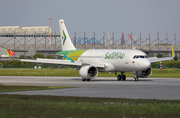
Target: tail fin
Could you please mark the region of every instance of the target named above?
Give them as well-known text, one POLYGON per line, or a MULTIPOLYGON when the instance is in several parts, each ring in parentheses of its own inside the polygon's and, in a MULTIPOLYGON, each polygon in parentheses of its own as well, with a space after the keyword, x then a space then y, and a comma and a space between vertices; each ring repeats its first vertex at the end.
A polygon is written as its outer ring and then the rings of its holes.
POLYGON ((60 34, 61 38, 62 51, 69 50, 76 50, 76 49, 73 44, 71 40, 67 30, 63 19, 59 19, 60 34))
POLYGON ((132 44, 132 38, 131 34, 128 34, 129 40, 130 40, 130 44, 132 44))
POLYGON ((11 56, 7 48, 8 47, 5 47, 7 52, 7 54, 9 57, 10 59, 11 57, 11 56))

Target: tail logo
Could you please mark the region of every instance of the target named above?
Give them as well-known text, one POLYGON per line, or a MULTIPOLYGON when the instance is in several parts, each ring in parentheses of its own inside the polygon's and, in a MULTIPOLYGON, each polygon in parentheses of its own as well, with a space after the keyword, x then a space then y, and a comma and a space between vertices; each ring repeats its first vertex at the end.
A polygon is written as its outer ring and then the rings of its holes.
POLYGON ((63 30, 63 36, 62 36, 62 39, 63 39, 63 46, 66 40, 66 36, 64 30, 63 30), (63 37, 64 36, 64 37, 63 37), (63 39, 64 38, 64 39, 63 39))

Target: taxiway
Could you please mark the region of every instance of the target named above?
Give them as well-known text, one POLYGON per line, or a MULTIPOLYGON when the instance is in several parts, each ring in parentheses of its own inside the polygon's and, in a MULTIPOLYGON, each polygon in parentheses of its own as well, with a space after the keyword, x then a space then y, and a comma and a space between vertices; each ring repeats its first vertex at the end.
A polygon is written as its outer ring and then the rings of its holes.
POLYGON ((139 80, 141 81, 135 82, 132 81, 132 77, 127 77, 127 81, 118 81, 117 82, 116 77, 98 77, 88 82, 87 81, 83 82, 80 77, 49 77, 29 76, 0 76, 0 83, 1 83, 9 85, 28 85, 49 86, 67 86, 78 87, 76 88, 49 90, 24 91, 18 92, 4 92, 0 94, 16 94, 37 95, 45 95, 66 96, 70 96, 91 97, 100 97, 119 98, 142 99, 161 99, 176 100, 180 100, 180 78, 143 78, 139 80))

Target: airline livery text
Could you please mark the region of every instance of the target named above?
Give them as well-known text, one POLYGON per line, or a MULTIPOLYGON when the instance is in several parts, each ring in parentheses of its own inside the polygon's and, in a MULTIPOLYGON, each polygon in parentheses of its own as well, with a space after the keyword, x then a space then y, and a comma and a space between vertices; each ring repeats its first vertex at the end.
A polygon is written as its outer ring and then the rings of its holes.
POLYGON ((114 52, 110 53, 108 51, 105 55, 105 59, 123 59, 125 55, 124 53, 120 52, 114 52))

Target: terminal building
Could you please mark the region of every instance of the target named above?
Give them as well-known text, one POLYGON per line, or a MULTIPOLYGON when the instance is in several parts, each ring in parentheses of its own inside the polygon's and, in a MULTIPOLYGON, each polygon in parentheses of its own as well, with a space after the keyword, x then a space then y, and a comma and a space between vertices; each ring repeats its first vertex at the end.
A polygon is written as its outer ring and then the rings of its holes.
MULTIPOLYGON (((1 26, 0 28, 0 32, 1 36, 2 34, 6 35, 10 34, 14 34, 14 32, 17 33, 22 34, 26 33, 27 34, 34 34, 35 31, 37 34, 41 34, 42 32, 42 34, 46 32, 49 33, 50 33, 50 27, 48 26, 42 26, 28 27, 14 26, 3 26, 5 27, 1 26)), ((55 33, 55 32, 51 27, 51 33, 55 33)))
POLYGON ((0 47, 3 48, 7 47, 9 49, 14 51, 16 55, 17 56, 22 55, 31 56, 39 52, 41 53, 52 54, 50 53, 54 54, 61 50, 60 41, 60 34, 56 34, 56 33, 53 29, 48 26, 38 26, 30 27, 12 26, 4 26, 0 27, 0 47))
MULTIPOLYGON (((11 50, 15 51, 15 56, 18 57, 19 55, 32 56, 37 53, 51 54, 55 54, 60 51, 61 51, 61 45, 60 34, 55 32, 50 26, 36 26, 32 27, 10 26, 0 26, 0 48, 4 49, 6 47, 11 50)), ((103 35, 102 39, 96 39, 94 33, 94 38, 90 39, 86 38, 86 36, 81 36, 85 38, 76 38, 76 34, 74 34, 72 41, 77 49, 138 49, 144 51, 149 56, 155 56, 160 53, 163 54, 164 57, 171 56, 171 44, 175 45, 174 46, 174 49, 177 57, 180 58, 180 42, 176 37, 171 40, 165 39, 167 40, 160 40, 158 36, 156 40, 154 40, 158 43, 153 43, 153 40, 150 39, 150 36, 144 40, 141 38, 141 34, 140 33, 140 38, 135 41, 132 40, 134 39, 124 39, 124 34, 122 34, 122 37, 117 40, 112 37, 111 39, 113 40, 107 40, 103 35), (107 42, 111 42, 112 43, 107 43, 107 42)))

